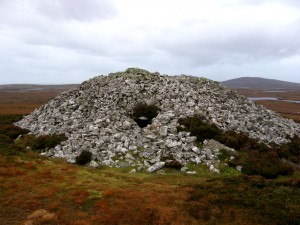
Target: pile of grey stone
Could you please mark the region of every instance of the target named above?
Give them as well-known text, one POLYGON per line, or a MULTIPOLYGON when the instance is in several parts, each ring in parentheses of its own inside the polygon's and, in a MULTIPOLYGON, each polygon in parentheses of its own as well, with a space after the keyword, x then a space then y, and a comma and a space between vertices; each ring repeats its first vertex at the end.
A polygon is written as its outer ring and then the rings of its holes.
POLYGON ((287 137, 299 136, 300 125, 288 119, 282 118, 273 112, 253 103, 243 96, 238 95, 235 91, 225 88, 217 82, 203 78, 183 75, 177 76, 161 75, 157 72, 153 73, 137 68, 130 68, 123 72, 112 73, 107 76, 99 76, 84 82, 76 88, 62 93, 15 124, 30 130, 32 134, 40 135, 45 134, 55 134, 64 133, 68 139, 53 149, 49 149, 42 154, 51 157, 59 157, 64 158, 73 163, 76 157, 83 151, 88 151, 92 153, 92 159, 90 166, 95 166, 103 165, 117 167, 132 167, 136 170, 145 170, 149 172, 153 172, 164 167, 167 162, 162 160, 171 156, 183 166, 183 172, 194 173, 185 168, 188 163, 207 164, 212 172, 220 172, 216 166, 219 162, 218 155, 220 150, 225 148, 229 151, 235 151, 212 140, 207 140, 200 145, 189 132, 177 132, 178 119, 194 115, 200 114, 224 131, 231 130, 245 133, 249 136, 267 144, 273 142, 280 144, 288 142, 287 137), (130 116, 135 105, 140 102, 156 105, 160 108, 160 112, 147 127, 141 128, 130 116))

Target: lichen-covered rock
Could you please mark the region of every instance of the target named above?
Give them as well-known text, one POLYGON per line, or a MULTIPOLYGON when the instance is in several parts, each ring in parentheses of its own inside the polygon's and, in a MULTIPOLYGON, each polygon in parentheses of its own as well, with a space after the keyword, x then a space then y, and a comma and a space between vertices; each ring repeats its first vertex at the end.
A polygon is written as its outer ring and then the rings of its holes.
POLYGON ((107 76, 99 76, 84 82, 76 88, 61 94, 15 124, 21 127, 29 129, 34 135, 64 133, 68 139, 59 145, 42 154, 49 156, 66 158, 69 162, 75 162, 76 157, 84 150, 92 153, 92 165, 101 165, 118 167, 131 166, 137 168, 138 170, 148 168, 160 162, 163 157, 172 156, 184 166, 189 162, 203 163, 209 166, 214 165, 217 161, 215 144, 210 142, 201 149, 197 148, 195 142, 196 138, 191 136, 189 132, 177 132, 178 119, 196 114, 201 114, 221 129, 225 131, 233 129, 238 132, 244 132, 250 137, 265 143, 274 142, 280 144, 288 142, 287 136, 300 135, 300 125, 290 120, 280 117, 275 113, 260 106, 213 81, 203 78, 182 75, 178 76, 162 76, 158 73, 151 73, 145 70, 134 68, 130 68, 123 72, 112 73, 107 76), (152 123, 141 129, 130 116, 135 105, 140 102, 159 107, 159 114, 152 119, 152 123))

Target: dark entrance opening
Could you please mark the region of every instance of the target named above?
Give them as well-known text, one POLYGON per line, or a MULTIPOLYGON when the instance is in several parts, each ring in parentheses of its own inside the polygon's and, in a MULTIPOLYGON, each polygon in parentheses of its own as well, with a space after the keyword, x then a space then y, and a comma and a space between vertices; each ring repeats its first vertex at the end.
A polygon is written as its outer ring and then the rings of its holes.
POLYGON ((152 123, 152 119, 156 117, 158 114, 160 110, 158 107, 152 104, 148 105, 144 103, 137 103, 134 107, 132 112, 131 117, 137 124, 139 127, 143 128, 152 123))
POLYGON ((144 128, 145 127, 149 124, 151 124, 151 119, 149 122, 149 119, 145 117, 141 117, 137 119, 134 119, 134 120, 138 125, 139 127, 144 128))

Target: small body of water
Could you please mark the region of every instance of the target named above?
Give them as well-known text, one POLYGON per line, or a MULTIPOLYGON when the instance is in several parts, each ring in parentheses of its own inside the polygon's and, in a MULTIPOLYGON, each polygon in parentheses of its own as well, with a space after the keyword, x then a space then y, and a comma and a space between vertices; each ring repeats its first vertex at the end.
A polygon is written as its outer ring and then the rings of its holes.
POLYGON ((300 104, 300 101, 296 100, 282 100, 278 98, 274 97, 248 97, 248 100, 256 101, 261 100, 277 101, 281 101, 285 102, 296 103, 300 104))
POLYGON ((270 91, 265 91, 263 92, 274 93, 283 93, 288 91, 276 91, 272 90, 270 91))
POLYGON ((248 99, 253 101, 262 100, 267 100, 278 101, 279 99, 275 97, 248 97, 248 99))

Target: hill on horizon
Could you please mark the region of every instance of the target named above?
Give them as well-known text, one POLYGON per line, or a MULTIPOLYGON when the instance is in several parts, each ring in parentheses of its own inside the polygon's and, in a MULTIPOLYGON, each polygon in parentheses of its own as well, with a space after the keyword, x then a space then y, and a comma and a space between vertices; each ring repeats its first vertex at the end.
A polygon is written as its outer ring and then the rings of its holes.
POLYGON ((281 89, 286 90, 296 89, 299 90, 300 88, 300 83, 296 83, 278 80, 274 79, 270 79, 257 77, 242 77, 240 78, 232 79, 225 81, 221 82, 221 84, 227 87, 236 88, 252 89, 267 90, 281 89))
POLYGON ((48 84, 43 85, 37 84, 2 84, 4 85, 0 85, 0 92, 10 92, 29 91, 34 91, 53 90, 65 90, 73 88, 79 85, 77 84, 52 84, 46 85, 48 84))

